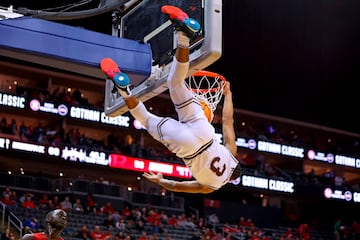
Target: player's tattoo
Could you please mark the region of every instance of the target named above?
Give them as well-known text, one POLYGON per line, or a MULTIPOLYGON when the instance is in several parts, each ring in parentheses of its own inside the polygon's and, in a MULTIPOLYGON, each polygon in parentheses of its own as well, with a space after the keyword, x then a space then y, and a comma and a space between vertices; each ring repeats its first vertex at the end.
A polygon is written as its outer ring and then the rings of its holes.
POLYGON ((210 168, 217 176, 222 176, 226 168, 226 167, 225 163, 222 167, 222 169, 219 168, 221 167, 216 166, 215 162, 216 163, 220 161, 220 158, 218 157, 216 157, 211 161, 210 168))

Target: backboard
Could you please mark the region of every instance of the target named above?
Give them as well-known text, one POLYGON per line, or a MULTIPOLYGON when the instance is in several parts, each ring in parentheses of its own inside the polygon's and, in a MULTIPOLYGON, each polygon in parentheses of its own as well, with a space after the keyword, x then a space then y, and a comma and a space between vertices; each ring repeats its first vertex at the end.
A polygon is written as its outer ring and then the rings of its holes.
MULTIPOLYGON (((205 68, 209 66, 221 57, 222 51, 222 0, 146 0, 138 1, 134 0, 128 2, 121 11, 113 13, 113 35, 123 38, 131 39, 150 44, 152 53, 152 70, 150 76, 144 81, 132 87, 132 93, 144 102, 157 95, 167 90, 166 81, 175 51, 174 29, 166 15, 161 12, 161 6, 166 5, 173 5, 178 7, 187 13, 190 17, 195 19, 201 23, 202 28, 200 36, 193 40, 190 47, 190 68, 188 76, 197 71, 205 68)), ((125 102, 117 92, 112 93, 113 85, 112 80, 106 80, 104 113, 109 116, 118 116, 128 111, 125 102)))

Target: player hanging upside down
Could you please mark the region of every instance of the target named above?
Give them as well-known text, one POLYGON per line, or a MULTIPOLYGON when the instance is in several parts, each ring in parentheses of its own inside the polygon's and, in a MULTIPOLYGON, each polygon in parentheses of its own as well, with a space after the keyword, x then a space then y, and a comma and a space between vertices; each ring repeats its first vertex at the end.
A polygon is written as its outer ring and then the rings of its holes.
POLYGON ((134 118, 141 122, 152 137, 162 143, 171 151, 181 158, 190 170, 195 180, 187 181, 176 181, 163 178, 161 173, 146 172, 142 175, 149 180, 171 191, 193 193, 209 193, 220 188, 228 182, 237 179, 241 173, 241 165, 234 156, 237 151, 234 128, 232 95, 229 81, 225 86, 223 92, 224 98, 222 122, 224 146, 216 139, 214 128, 207 119, 198 100, 194 96, 192 91, 185 86, 185 80, 189 67, 189 51, 190 39, 199 32, 201 27, 197 21, 188 17, 181 9, 166 4, 160 9, 163 13, 168 15, 176 28, 177 48, 167 80, 170 96, 178 115, 178 120, 168 117, 160 117, 148 112, 144 105, 136 96, 132 95, 129 87, 130 81, 127 75, 119 70, 117 64, 110 59, 103 59, 100 65, 103 72, 112 79, 116 88, 124 100, 134 118))

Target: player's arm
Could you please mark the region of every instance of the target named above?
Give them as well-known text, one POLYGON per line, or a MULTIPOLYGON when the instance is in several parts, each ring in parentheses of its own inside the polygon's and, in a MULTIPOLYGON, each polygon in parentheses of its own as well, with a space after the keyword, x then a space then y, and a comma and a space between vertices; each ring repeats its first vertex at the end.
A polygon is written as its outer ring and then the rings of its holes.
POLYGON ((21 237, 20 240, 33 240, 33 234, 29 234, 31 233, 27 234, 26 234, 21 237))
POLYGON ((224 100, 222 112, 222 127, 224 143, 225 147, 230 150, 233 155, 236 155, 237 151, 237 147, 235 141, 234 119, 233 116, 234 109, 233 108, 232 93, 230 89, 230 83, 228 82, 227 81, 223 91, 224 96, 224 100))
POLYGON ((197 193, 201 193, 205 194, 213 192, 214 190, 210 188, 200 184, 196 181, 176 181, 163 178, 162 174, 161 173, 157 173, 157 174, 149 172, 149 173, 146 172, 142 175, 145 177, 152 182, 153 182, 157 184, 170 191, 176 192, 197 193))

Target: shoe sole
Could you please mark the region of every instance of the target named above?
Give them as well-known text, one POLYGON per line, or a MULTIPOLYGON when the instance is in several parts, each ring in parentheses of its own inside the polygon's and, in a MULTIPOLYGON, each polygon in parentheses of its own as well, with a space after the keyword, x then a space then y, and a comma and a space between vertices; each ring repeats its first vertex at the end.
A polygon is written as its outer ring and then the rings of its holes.
POLYGON ((105 58, 100 61, 100 67, 103 73, 105 73, 105 75, 111 79, 114 79, 114 76, 119 73, 121 72, 116 62, 114 61, 110 58, 105 58))
POLYGON ((169 18, 172 20, 178 20, 183 21, 187 18, 189 18, 189 16, 183 11, 179 8, 171 5, 165 5, 161 7, 161 11, 165 14, 169 15, 169 18))

